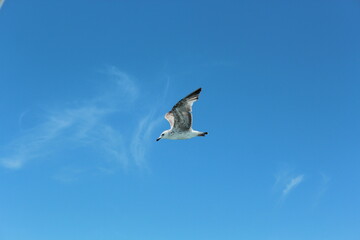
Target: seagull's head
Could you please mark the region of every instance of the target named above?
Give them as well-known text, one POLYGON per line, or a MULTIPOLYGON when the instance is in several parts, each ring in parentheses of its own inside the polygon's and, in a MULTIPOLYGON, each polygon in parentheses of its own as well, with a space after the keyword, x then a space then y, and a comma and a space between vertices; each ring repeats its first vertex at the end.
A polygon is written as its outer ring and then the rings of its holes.
POLYGON ((165 130, 165 131, 161 133, 161 135, 155 140, 158 141, 163 138, 165 139, 168 138, 169 130, 165 130))

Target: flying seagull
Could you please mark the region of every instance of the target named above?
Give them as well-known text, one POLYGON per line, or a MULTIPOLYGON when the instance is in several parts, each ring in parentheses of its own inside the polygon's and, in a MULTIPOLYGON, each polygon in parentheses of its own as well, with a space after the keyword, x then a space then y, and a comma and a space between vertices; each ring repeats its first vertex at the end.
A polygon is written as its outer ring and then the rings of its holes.
POLYGON ((171 128, 168 130, 166 130, 155 140, 158 141, 163 138, 166 139, 178 140, 181 139, 189 139, 198 136, 204 136, 209 133, 205 132, 196 131, 192 129, 192 106, 194 102, 198 100, 199 95, 201 91, 201 87, 179 101, 172 109, 172 110, 165 114, 165 118, 169 123, 171 128))

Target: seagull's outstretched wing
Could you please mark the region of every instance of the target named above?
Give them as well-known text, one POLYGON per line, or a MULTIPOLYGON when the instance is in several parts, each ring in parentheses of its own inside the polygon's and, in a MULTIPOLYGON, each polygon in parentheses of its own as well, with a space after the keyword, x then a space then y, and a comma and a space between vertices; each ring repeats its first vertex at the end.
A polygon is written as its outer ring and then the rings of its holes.
POLYGON ((169 121, 171 128, 180 129, 178 130, 185 131, 192 127, 192 106, 194 102, 198 100, 199 95, 201 91, 201 87, 179 101, 165 116, 165 118, 169 121))

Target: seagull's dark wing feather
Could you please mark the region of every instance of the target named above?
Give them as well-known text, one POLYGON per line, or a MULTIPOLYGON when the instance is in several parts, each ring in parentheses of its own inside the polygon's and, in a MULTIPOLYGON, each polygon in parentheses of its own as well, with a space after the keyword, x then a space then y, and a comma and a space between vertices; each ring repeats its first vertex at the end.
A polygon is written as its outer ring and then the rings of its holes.
POLYGON ((169 121, 171 128, 180 129, 178 130, 184 131, 189 130, 192 126, 192 106, 194 102, 198 100, 199 95, 201 91, 201 87, 182 99, 172 108, 172 110, 165 115, 165 118, 169 121))

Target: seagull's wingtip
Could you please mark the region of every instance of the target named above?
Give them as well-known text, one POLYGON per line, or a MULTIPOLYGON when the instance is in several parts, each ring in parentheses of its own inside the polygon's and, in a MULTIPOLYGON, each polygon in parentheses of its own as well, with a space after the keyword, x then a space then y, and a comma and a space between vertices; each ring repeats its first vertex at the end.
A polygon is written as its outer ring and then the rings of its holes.
POLYGON ((194 94, 199 94, 202 90, 201 86, 200 88, 199 88, 192 93, 194 94))

